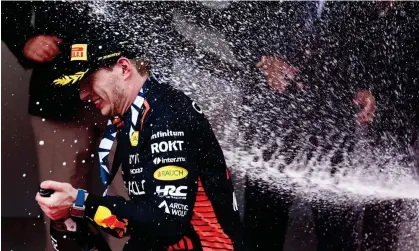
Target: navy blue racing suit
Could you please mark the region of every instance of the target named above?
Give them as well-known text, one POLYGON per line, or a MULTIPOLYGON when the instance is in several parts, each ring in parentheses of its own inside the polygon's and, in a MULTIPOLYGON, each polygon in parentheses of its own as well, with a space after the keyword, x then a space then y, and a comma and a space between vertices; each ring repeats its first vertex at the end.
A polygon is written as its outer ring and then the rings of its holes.
POLYGON ((241 234, 241 224, 233 187, 221 148, 213 133, 210 125, 199 106, 183 93, 166 84, 159 83, 153 77, 145 83, 144 109, 134 126, 135 133, 130 132, 131 122, 128 114, 124 115, 124 125, 117 134, 119 156, 122 160, 122 175, 130 200, 117 196, 98 196, 89 194, 86 200, 86 216, 104 230, 118 237, 131 236, 123 250, 241 250, 243 246, 241 234))

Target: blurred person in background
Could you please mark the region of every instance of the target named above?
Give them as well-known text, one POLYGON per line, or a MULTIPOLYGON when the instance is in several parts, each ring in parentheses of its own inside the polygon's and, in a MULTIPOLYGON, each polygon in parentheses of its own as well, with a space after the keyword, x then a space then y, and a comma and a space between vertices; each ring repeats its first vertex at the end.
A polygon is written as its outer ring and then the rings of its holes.
MULTIPOLYGON (((297 65, 300 75, 298 79, 303 85, 298 84, 306 94, 302 103, 293 102, 303 115, 292 117, 293 131, 285 138, 287 143, 280 152, 285 153, 290 162, 294 161, 303 143, 297 140, 308 133, 311 146, 306 156, 308 160, 317 157, 312 154, 315 149, 323 149, 320 158, 324 158, 331 152, 332 175, 340 170, 339 166, 343 164, 345 152, 353 151, 357 125, 369 125, 376 114, 375 130, 402 136, 412 136, 406 129, 411 123, 410 117, 416 112, 411 108, 414 101, 411 96, 419 91, 414 90, 415 81, 394 81, 404 75, 407 68, 411 72, 414 60, 406 61, 412 64, 406 68, 402 59, 398 62, 388 60, 397 58, 397 49, 404 55, 416 55, 409 50, 416 47, 410 45, 408 49, 402 46, 416 40, 402 35, 400 44, 389 40, 397 38, 396 31, 400 34, 414 34, 414 29, 406 33, 414 22, 412 18, 414 14, 413 8, 406 3, 406 10, 400 8, 396 15, 398 21, 381 15, 386 6, 375 3, 334 3, 306 2, 292 5, 292 11, 286 11, 287 15, 280 20, 289 20, 287 29, 295 40, 300 41, 289 44, 296 46, 301 45, 303 55, 300 62, 290 61, 286 64, 281 60, 273 57, 260 63, 261 69, 267 77, 267 83, 282 95, 287 93, 297 100, 299 96, 289 90, 290 84, 285 81, 288 77, 290 64, 297 65), (399 126, 387 127, 391 121, 399 123, 399 126), (289 27, 304 27, 303 32, 289 27), (353 98, 359 107, 351 106, 353 98), (301 18, 300 23, 290 17, 301 18), (276 85, 269 77, 276 78, 276 85), (303 123, 304 120, 316 123, 303 123), (356 120, 352 119, 356 112, 356 120), (383 43, 390 46, 382 47, 383 43)), ((246 209, 248 220, 247 229, 251 231, 248 237, 254 244, 253 248, 282 248, 285 238, 288 210, 290 204, 283 195, 262 191, 261 187, 247 185, 246 209), (276 238, 270 238, 263 229, 277 233, 276 238), (260 206, 265 197, 266 202, 260 206)), ((325 201, 319 201, 313 208, 318 246, 318 250, 356 250, 359 243, 356 226, 359 216, 355 208, 349 205, 333 205, 325 201)), ((392 248, 397 244, 396 222, 386 223, 381 217, 389 217, 394 219, 394 202, 381 204, 381 213, 368 209, 364 220, 364 233, 368 233, 368 239, 363 242, 363 246, 392 248), (377 220, 381 222, 379 229, 372 224, 377 220)), ((281 41, 286 40, 283 35, 288 31, 279 31, 275 38, 283 36, 281 41)), ((274 34, 276 28, 263 25, 271 32, 263 34, 274 34)), ((284 5, 280 5, 282 11, 277 9, 272 16, 283 11, 284 5)), ((278 147, 273 143, 272 149, 278 147)), ((400 142, 406 148, 405 142, 400 142)))
MULTIPOLYGON (((88 9, 84 3, 28 2, 14 1, 10 2, 2 2, 2 39, 25 69, 33 69, 29 85, 29 105, 28 110, 35 139, 39 180, 54 180, 70 183, 74 186, 86 189, 91 189, 94 158, 90 155, 95 153, 98 126, 95 122, 96 113, 80 101, 78 97, 78 90, 72 87, 58 88, 51 85, 53 80, 50 73, 54 67, 59 67, 59 63, 55 60, 60 53, 62 44, 71 43, 74 39, 83 37, 90 32, 88 9), (33 23, 31 18, 35 15, 33 23)), ((49 217, 44 217, 47 235, 47 251, 53 250, 49 235, 49 217)))
MULTIPOLYGON (((287 163, 291 162, 298 150, 295 143, 300 131, 301 112, 295 109, 294 103, 297 99, 307 103, 306 93, 295 91, 290 94, 284 90, 290 86, 298 68, 303 67, 309 59, 306 48, 312 38, 312 28, 306 20, 312 13, 307 10, 317 6, 304 3, 286 3, 224 2, 209 6, 185 4, 184 8, 180 10, 183 16, 181 21, 175 19, 180 25, 178 31, 185 38, 184 46, 190 45, 189 57, 199 58, 198 63, 192 64, 209 71, 213 80, 207 86, 214 87, 214 77, 221 77, 239 87, 243 96, 240 106, 250 107, 251 117, 248 111, 238 110, 235 115, 239 113, 240 134, 244 135, 244 142, 238 142, 239 147, 243 147, 250 151, 252 147, 261 147, 269 143, 270 136, 259 126, 266 123, 271 130, 283 136, 285 144, 280 151, 285 157, 287 163), (273 88, 282 93, 276 96, 264 86, 265 81, 273 88), (288 128, 293 130, 284 136, 277 129, 288 128), (272 111, 265 111, 273 107, 280 118, 272 116, 272 111)), ((243 214, 246 227, 247 245, 252 249, 268 250, 272 249, 281 250, 284 243, 288 220, 288 210, 292 203, 292 191, 275 191, 253 175, 248 177, 245 186, 245 208, 243 214), (267 234, 267 230, 275 234, 275 239, 267 234)), ((271 150, 266 150, 262 161, 269 160, 271 150)), ((293 85, 294 89, 301 89, 300 85, 293 85)), ((239 205, 242 198, 238 195, 239 205)), ((234 104, 228 104, 228 110, 234 104)), ((272 149, 279 147, 273 144, 272 149)))
MULTIPOLYGON (((393 173, 385 167, 384 172, 390 171, 389 175, 396 179, 401 175, 410 174, 414 177, 414 170, 415 148, 415 135, 418 129, 419 85, 418 72, 419 46, 418 41, 419 23, 417 12, 418 4, 414 2, 398 2, 390 1, 373 4, 376 15, 371 15, 364 19, 360 25, 359 33, 360 54, 362 53, 365 71, 360 74, 366 77, 372 88, 366 98, 370 100, 376 100, 376 109, 373 119, 369 120, 364 124, 369 128, 370 140, 375 147, 386 150, 391 149, 395 152, 392 160, 399 159, 393 173), (402 167, 406 173, 397 174, 402 167), (383 148, 388 145, 388 149, 383 148)), ((400 199, 388 199, 383 201, 367 203, 363 219, 363 229, 361 250, 383 250, 410 249, 407 247, 400 247, 399 243, 402 236, 403 218, 409 213, 407 207, 410 202, 400 199)), ((355 100, 363 97, 356 96, 355 100)))
MULTIPOLYGON (((275 57, 269 57, 274 52, 280 51, 276 57, 284 66, 284 71, 289 72, 287 77, 292 78, 293 68, 278 56, 298 57, 297 52, 291 51, 288 43, 280 43, 284 46, 279 49, 275 40, 279 34, 272 35, 269 26, 265 26, 267 14, 271 14, 269 8, 275 3, 247 2, 228 2, 188 3, 177 7, 173 16, 174 28, 178 33, 180 44, 179 48, 184 48, 178 63, 178 74, 187 76, 180 77, 182 86, 176 86, 183 90, 189 90, 197 101, 200 95, 215 102, 206 102, 206 109, 211 111, 209 118, 216 134, 223 142, 227 142, 223 149, 232 150, 228 147, 250 148, 254 145, 263 144, 269 137, 263 137, 259 138, 261 142, 252 142, 258 136, 252 137, 257 130, 256 121, 266 124, 277 122, 277 118, 264 118, 264 111, 261 107, 264 102, 274 102, 278 97, 273 94, 269 97, 257 98, 268 93, 274 94, 263 84, 265 77, 259 69, 266 62, 275 57), (227 137, 231 131, 238 132, 232 140, 227 137), (252 113, 242 110, 243 106, 251 107, 252 113), (196 78, 202 79, 201 83, 196 83, 196 78), (228 101, 220 104, 219 99, 228 101), (244 141, 237 140, 244 136, 244 141), (239 130, 235 130, 234 126, 238 126, 239 130), (229 123, 235 120, 237 124, 229 123), (254 38, 259 36, 264 39, 254 38), (222 97, 216 95, 221 93, 222 97)), ((251 249, 257 245, 261 248, 276 248, 271 246, 272 240, 266 241, 262 239, 271 239, 266 234, 266 228, 276 233, 283 231, 284 238, 288 219, 288 212, 279 215, 276 209, 280 210, 284 207, 271 198, 279 196, 269 191, 262 192, 257 184, 262 180, 245 182, 243 172, 240 165, 232 168, 232 176, 236 178, 236 186, 238 205, 245 205, 239 209, 248 227, 247 240, 253 241, 257 244, 246 243, 251 249), (274 224, 271 218, 258 217, 267 213, 271 213, 274 207, 276 220, 274 224), (244 193, 250 187, 258 187, 255 191, 244 193), (245 206, 248 201, 250 206, 245 206)), ((275 85, 279 84, 276 78, 272 76, 266 76, 268 81, 275 85)), ((287 95, 284 100, 290 100, 287 95)), ((282 29, 287 31, 289 27, 282 29)), ((289 204, 288 200, 284 203, 289 204)))

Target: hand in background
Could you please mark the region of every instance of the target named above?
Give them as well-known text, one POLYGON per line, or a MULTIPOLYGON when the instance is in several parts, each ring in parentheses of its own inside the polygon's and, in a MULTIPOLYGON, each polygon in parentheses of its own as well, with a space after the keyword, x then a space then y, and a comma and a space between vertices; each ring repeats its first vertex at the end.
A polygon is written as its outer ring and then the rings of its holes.
POLYGON ((376 110, 376 103, 375 98, 371 92, 372 91, 366 90, 361 90, 356 93, 356 94, 354 98, 354 103, 361 108, 361 111, 357 113, 356 118, 357 123, 361 125, 370 124, 373 120, 374 115, 376 110))
POLYGON ((40 63, 49 62, 53 60, 59 53, 60 51, 57 45, 63 41, 59 38, 54 36, 44 35, 39 35, 31 38, 27 41, 24 47, 23 52, 24 56, 32 60, 40 63))
MULTIPOLYGON (((258 67, 262 71, 266 78, 268 85, 272 88, 279 92, 284 92, 289 85, 291 81, 295 78, 296 73, 298 70, 294 67, 283 60, 279 58, 271 56, 262 56, 261 60, 257 63, 256 67, 258 67)), ((301 86, 296 86, 299 88, 301 86)))

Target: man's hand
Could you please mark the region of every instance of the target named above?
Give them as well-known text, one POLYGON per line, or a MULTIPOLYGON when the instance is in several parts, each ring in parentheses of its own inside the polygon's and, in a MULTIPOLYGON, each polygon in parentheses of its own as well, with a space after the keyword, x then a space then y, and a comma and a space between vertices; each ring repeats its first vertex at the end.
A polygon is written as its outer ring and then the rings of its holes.
POLYGON ((62 183, 53 181, 45 181, 41 183, 41 188, 46 189, 51 189, 55 191, 50 197, 42 197, 38 192, 35 198, 43 212, 50 218, 53 220, 57 220, 70 216, 70 208, 74 203, 76 199, 77 195, 77 189, 73 188, 70 184, 66 183, 62 183))
POLYGON ((28 58, 37 62, 42 63, 51 61, 58 55, 60 51, 57 45, 63 41, 59 38, 54 36, 43 35, 39 35, 29 39, 26 43, 24 47, 23 52, 24 56, 28 58))
POLYGON ((374 114, 376 109, 376 103, 375 98, 371 92, 372 91, 366 90, 361 90, 356 93, 356 94, 354 98, 354 103, 362 109, 356 116, 356 120, 358 124, 363 125, 370 123, 373 121, 374 114))
MULTIPOLYGON (((279 92, 284 92, 290 83, 289 81, 294 79, 297 71, 299 71, 296 68, 290 65, 283 60, 282 59, 270 56, 262 56, 261 60, 257 63, 256 67, 261 69, 266 78, 268 85, 272 88, 279 92)), ((301 86, 296 86, 299 87, 301 86)))

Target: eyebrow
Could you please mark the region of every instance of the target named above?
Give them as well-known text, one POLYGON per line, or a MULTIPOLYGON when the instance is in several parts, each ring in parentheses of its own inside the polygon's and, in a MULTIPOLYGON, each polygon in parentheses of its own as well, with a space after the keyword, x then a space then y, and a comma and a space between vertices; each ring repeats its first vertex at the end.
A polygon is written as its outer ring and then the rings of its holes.
POLYGON ((91 84, 91 76, 88 76, 88 77, 81 80, 80 82, 80 86, 87 87, 89 87, 91 84))

